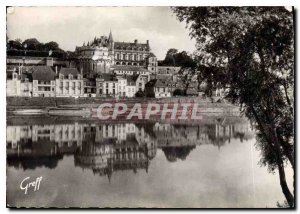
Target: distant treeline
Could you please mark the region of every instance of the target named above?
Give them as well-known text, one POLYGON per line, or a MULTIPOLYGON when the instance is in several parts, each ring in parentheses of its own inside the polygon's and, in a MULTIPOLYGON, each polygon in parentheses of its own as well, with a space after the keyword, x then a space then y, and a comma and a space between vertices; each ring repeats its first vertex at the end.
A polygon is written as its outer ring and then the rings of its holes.
POLYGON ((36 38, 30 38, 22 42, 20 39, 12 40, 8 40, 7 45, 7 56, 22 56, 43 57, 47 57, 49 56, 57 58, 63 58, 63 59, 71 57, 75 54, 74 53, 69 51, 65 51, 61 49, 57 43, 53 41, 45 43, 43 43, 39 42, 36 38))

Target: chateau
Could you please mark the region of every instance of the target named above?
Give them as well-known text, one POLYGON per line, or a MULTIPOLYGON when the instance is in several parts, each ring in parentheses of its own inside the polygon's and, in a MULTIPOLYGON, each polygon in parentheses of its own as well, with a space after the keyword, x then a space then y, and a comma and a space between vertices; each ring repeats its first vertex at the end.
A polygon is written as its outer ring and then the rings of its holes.
POLYGON ((90 41, 84 42, 82 46, 76 46, 74 52, 70 52, 66 57, 59 57, 50 53, 40 52, 36 51, 34 56, 29 54, 29 51, 10 49, 8 50, 19 54, 7 54, 7 96, 46 97, 133 97, 138 96, 163 97, 171 97, 176 88, 182 90, 182 85, 173 83, 178 81, 180 67, 174 67, 158 66, 157 58, 151 51, 149 40, 140 43, 136 38, 133 42, 115 42, 111 31, 108 36, 95 37, 90 41))
POLYGON ((109 36, 102 36, 99 38, 95 37, 94 40, 82 44, 84 45, 80 47, 76 47, 75 53, 77 60, 77 65, 78 69, 84 75, 93 76, 94 74, 105 73, 109 73, 113 65, 120 66, 132 66, 140 68, 144 68, 154 73, 156 72, 157 68, 157 58, 151 51, 148 39, 145 43, 139 43, 136 38, 133 43, 127 42, 115 42, 113 39, 112 32, 110 32, 109 36))

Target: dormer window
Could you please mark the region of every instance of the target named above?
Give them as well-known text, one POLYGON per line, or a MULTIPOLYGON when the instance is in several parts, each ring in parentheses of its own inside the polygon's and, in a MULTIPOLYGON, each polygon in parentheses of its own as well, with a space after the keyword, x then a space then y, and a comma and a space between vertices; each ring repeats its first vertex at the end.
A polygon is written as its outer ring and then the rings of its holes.
POLYGON ((24 83, 26 83, 30 82, 29 81, 28 77, 27 79, 26 77, 24 81, 26 82, 24 83))
POLYGON ((60 74, 59 77, 59 79, 63 80, 64 79, 64 75, 62 74, 60 74))
POLYGON ((13 73, 13 79, 17 79, 17 73, 13 73))
POLYGON ((71 74, 69 74, 69 80, 72 80, 73 79, 73 75, 71 74))
POLYGON ((78 74, 77 77, 78 81, 79 80, 82 78, 80 74, 78 74))

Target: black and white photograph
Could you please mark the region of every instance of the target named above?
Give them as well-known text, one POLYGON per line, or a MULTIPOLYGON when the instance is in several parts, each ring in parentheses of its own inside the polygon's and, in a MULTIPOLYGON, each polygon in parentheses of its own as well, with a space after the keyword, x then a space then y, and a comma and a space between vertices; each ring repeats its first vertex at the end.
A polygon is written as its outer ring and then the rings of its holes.
POLYGON ((227 208, 292 209, 296 208, 295 100, 296 68, 295 64, 296 8, 292 6, 123 6, 6 6, 6 37, 5 42, 6 80, 2 82, 6 89, 6 208, 15 208, 227 208))

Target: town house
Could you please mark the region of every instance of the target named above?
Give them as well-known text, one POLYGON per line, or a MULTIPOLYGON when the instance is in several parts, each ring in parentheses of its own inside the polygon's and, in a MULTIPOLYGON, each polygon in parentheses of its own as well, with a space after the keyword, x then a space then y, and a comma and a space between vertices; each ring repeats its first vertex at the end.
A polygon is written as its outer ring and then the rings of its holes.
POLYGON ((56 75, 52 68, 48 66, 35 66, 30 69, 31 73, 32 71, 33 87, 33 93, 32 91, 33 97, 55 97, 55 79, 56 75))
POLYGON ((56 96, 59 97, 82 97, 84 92, 84 89, 83 78, 76 68, 62 68, 59 72, 58 78, 56 78, 56 96))

